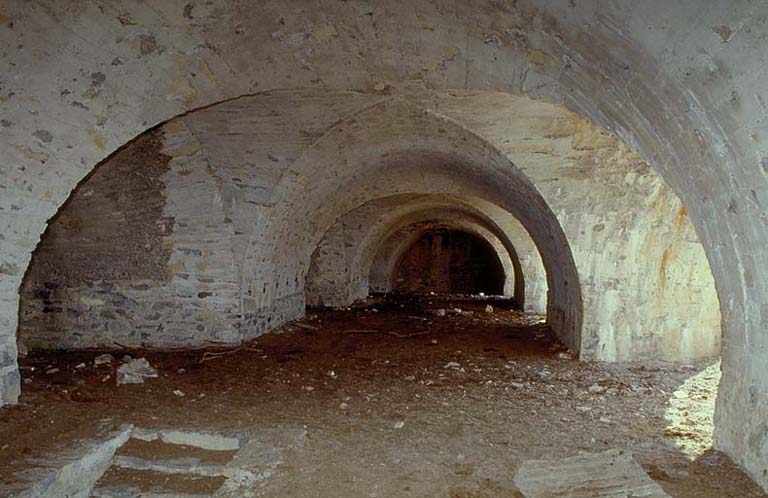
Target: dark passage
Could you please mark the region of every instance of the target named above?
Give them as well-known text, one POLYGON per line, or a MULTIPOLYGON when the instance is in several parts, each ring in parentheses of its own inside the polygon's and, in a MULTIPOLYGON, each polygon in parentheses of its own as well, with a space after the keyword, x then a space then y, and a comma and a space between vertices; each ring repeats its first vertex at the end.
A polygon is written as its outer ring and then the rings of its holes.
POLYGON ((505 275, 501 262, 489 243, 477 236, 462 231, 439 229, 426 232, 404 252, 395 266, 393 280, 394 291, 405 293, 470 294, 484 293, 490 295, 503 295, 505 275))

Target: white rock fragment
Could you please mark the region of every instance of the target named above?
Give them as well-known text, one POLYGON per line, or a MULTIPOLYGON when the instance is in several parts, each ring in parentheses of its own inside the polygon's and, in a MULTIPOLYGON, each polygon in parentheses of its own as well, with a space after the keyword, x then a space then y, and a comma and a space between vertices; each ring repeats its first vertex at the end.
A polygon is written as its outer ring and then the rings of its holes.
POLYGON ((117 371, 116 381, 118 385, 125 384, 130 384, 143 383, 146 378, 156 378, 159 376, 157 370, 149 364, 148 360, 144 358, 140 358, 131 361, 120 366, 117 371))
POLYGON ((106 353, 96 357, 93 361, 94 365, 97 366, 107 364, 111 364, 115 359, 111 354, 107 353, 106 353))

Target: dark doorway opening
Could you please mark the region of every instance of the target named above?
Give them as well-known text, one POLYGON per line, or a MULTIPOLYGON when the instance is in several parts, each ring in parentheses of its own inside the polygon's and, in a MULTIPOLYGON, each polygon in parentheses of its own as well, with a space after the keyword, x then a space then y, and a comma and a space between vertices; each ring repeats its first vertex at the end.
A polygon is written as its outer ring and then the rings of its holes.
POLYGON ((435 229, 424 233, 401 255, 394 269, 392 281, 394 290, 401 293, 474 294, 501 295, 504 291, 505 273, 501 262, 490 243, 477 236, 463 231, 444 229, 435 229))

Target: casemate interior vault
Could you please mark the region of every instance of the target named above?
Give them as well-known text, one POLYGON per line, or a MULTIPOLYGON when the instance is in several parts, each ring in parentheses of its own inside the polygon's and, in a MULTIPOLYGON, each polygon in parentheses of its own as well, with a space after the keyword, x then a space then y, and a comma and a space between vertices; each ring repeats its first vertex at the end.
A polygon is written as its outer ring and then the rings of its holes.
POLYGON ((387 496, 462 497, 629 496, 762 497, 768 486, 767 214, 768 179, 768 50, 768 5, 748 1, 666 2, 368 2, 25 2, 11 0, 0 13, 0 250, 0 493, 4 496, 387 496))

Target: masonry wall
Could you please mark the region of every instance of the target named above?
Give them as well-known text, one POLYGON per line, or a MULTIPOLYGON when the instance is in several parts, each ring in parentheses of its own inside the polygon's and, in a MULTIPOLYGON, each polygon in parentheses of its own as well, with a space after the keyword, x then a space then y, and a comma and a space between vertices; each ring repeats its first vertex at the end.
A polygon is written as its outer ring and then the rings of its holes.
POLYGON ((21 290, 20 343, 24 349, 45 349, 135 346, 173 347, 202 344, 206 341, 235 342, 239 340, 239 283, 234 272, 230 222, 223 213, 218 187, 196 142, 181 127, 170 125, 143 135, 119 151, 90 175, 76 191, 49 226, 34 256, 21 290))

